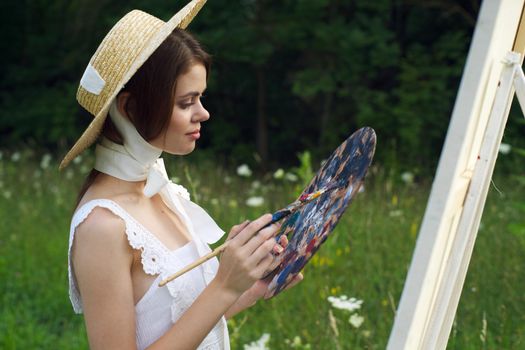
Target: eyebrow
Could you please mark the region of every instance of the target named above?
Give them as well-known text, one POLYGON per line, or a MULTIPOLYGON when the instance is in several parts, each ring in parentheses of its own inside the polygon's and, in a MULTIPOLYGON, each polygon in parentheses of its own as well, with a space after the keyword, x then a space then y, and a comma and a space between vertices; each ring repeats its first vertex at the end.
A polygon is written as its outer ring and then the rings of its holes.
POLYGON ((192 91, 192 92, 187 93, 184 95, 176 97, 179 99, 182 99, 190 97, 197 97, 201 95, 201 93, 196 91, 192 91))

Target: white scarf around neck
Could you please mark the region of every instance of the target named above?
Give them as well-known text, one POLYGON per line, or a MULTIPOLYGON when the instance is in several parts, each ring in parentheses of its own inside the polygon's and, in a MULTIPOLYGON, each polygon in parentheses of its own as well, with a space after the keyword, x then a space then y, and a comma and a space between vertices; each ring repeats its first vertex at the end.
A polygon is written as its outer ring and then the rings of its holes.
POLYGON ((145 196, 151 197, 159 193, 168 206, 177 211, 190 226, 190 231, 194 231, 207 243, 213 243, 220 239, 224 233, 206 211, 196 204, 190 201, 189 193, 183 186, 173 183, 168 177, 161 155, 163 151, 144 140, 130 121, 119 112, 116 98, 110 106, 109 115, 123 139, 123 145, 117 144, 103 136, 95 151, 95 169, 101 172, 126 181, 146 181, 143 192, 145 196))

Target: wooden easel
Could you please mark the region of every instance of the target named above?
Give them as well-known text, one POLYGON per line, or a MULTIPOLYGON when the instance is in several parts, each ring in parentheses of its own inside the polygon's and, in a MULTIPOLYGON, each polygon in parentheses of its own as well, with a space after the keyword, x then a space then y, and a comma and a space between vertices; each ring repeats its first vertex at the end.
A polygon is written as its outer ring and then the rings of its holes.
POLYGON ((445 142, 402 295, 388 345, 387 350, 422 350, 445 349, 457 308, 471 256, 495 163, 515 91, 522 109, 525 113, 525 77, 521 68, 525 46, 525 35, 524 0, 485 0, 482 5, 445 142))

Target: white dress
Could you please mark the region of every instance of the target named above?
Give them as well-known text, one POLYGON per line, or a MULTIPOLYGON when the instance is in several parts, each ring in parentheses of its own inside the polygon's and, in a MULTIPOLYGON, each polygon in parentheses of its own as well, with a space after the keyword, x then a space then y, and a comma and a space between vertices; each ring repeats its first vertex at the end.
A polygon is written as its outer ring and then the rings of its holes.
MULTIPOLYGON (((69 243, 69 294, 75 313, 82 313, 82 304, 71 262, 71 249, 76 228, 84 221, 95 207, 101 207, 109 210, 124 221, 126 236, 131 247, 142 251, 141 256, 143 269, 146 274, 158 276, 149 289, 135 306, 136 324, 136 340, 138 349, 145 349, 160 337, 180 318, 215 275, 218 268, 218 261, 214 258, 200 266, 174 280, 163 287, 158 287, 159 282, 170 275, 178 271, 210 249, 194 231, 193 226, 187 222, 187 215, 181 215, 191 234, 192 240, 184 246, 172 251, 165 247, 162 242, 115 202, 105 199, 97 199, 86 203, 75 212, 71 223, 69 243)), ((203 350, 229 349, 229 338, 226 322, 224 315, 198 347, 203 350)))

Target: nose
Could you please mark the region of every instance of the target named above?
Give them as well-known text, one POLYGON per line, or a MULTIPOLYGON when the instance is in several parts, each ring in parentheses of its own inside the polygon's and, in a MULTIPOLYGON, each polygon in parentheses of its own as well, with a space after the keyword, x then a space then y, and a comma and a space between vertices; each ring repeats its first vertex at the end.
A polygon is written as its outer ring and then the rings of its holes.
POLYGON ((201 100, 200 99, 197 105, 198 108, 195 113, 195 122, 202 122, 207 120, 210 118, 210 114, 207 110, 203 105, 201 100))

